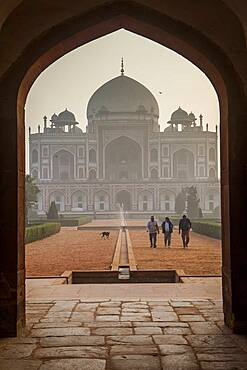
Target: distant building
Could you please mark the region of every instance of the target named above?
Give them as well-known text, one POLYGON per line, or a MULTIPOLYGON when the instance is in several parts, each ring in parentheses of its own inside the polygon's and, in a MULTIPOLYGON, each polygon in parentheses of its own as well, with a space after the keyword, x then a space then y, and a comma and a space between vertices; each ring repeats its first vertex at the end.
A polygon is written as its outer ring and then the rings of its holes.
POLYGON ((129 212, 157 212, 174 213, 176 195, 186 186, 196 185, 203 213, 211 215, 220 202, 218 171, 217 132, 209 132, 207 124, 205 130, 201 114, 198 121, 193 112, 189 114, 179 107, 171 116, 168 127, 161 133, 159 123, 159 108, 156 100, 150 91, 140 83, 124 75, 122 67, 121 75, 107 82, 96 91, 90 99, 87 108, 88 125, 85 133, 80 129, 73 113, 67 110, 52 116, 48 128, 47 117, 44 117, 44 127, 42 131, 38 127, 38 133, 32 133, 29 129, 30 172, 36 179, 40 190, 38 208, 40 214, 47 211, 51 201, 55 201, 60 213, 104 212, 117 210, 122 203, 129 212))

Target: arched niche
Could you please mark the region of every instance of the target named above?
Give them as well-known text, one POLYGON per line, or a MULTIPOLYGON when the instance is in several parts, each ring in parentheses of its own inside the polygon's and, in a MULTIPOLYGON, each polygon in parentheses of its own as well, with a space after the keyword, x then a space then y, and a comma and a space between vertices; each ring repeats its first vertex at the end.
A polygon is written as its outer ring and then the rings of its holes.
POLYGON ((113 180, 126 181, 137 180, 142 178, 142 153, 140 145, 132 139, 124 136, 118 138, 113 140, 106 146, 105 151, 105 175, 106 179, 113 180))
POLYGON ((195 176, 194 161, 194 157, 193 153, 189 150, 184 148, 177 151, 173 154, 173 173, 174 177, 182 179, 191 179, 195 176))

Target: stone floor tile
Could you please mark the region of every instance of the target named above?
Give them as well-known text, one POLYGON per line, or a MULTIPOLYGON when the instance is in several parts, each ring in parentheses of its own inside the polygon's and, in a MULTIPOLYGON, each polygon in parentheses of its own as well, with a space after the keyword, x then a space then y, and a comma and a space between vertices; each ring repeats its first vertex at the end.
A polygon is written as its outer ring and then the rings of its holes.
POLYGON ((200 313, 200 311, 195 307, 177 307, 176 309, 175 307, 175 312, 179 315, 185 315, 187 314, 192 315, 190 314, 195 315, 199 315, 200 313))
POLYGON ((159 345, 166 344, 171 344, 186 345, 188 344, 185 338, 181 335, 153 335, 154 342, 159 345))
POLYGON ((109 364, 109 368, 112 370, 161 370, 159 358, 157 356, 145 355, 125 355, 123 356, 114 356, 110 359, 109 364))
POLYGON ((83 323, 83 327, 98 328, 130 328, 132 327, 132 323, 127 321, 126 322, 114 321, 93 321, 91 322, 85 322, 83 323))
POLYGON ((155 305, 162 306, 167 306, 171 305, 169 303, 169 301, 162 301, 158 300, 156 301, 148 301, 148 304, 151 306, 155 305))
POLYGON ((210 315, 218 314, 222 314, 223 313, 223 309, 219 307, 216 307, 212 306, 214 307, 203 308, 205 307, 200 307, 199 309, 202 313, 210 315))
POLYGON ((50 311, 43 317, 46 318, 52 318, 56 317, 67 318, 71 316, 71 311, 50 311))
POLYGON ((138 321, 142 322, 149 321, 149 322, 151 321, 151 317, 150 316, 146 317, 148 316, 141 316, 135 315, 137 316, 121 316, 120 319, 121 322, 126 321, 133 321, 138 322, 138 321))
POLYGON ((80 322, 89 321, 93 321, 94 319, 94 313, 92 312, 73 312, 72 317, 71 315, 70 321, 82 321, 80 322))
POLYGON ((51 305, 51 306, 56 303, 54 302, 56 301, 47 299, 40 297, 38 298, 34 298, 30 299, 29 297, 27 304, 29 305, 40 304, 44 305, 43 304, 51 305))
POLYGON ((145 317, 150 317, 150 312, 148 311, 143 312, 145 313, 141 312, 126 312, 123 310, 122 309, 121 315, 124 316, 140 317, 147 318, 145 317))
POLYGON ((148 308, 148 305, 146 303, 142 302, 136 302, 138 303, 132 302, 134 303, 124 303, 122 304, 122 308, 136 308, 134 309, 148 308))
POLYGON ((83 335, 85 336, 77 335, 79 336, 74 336, 54 337, 49 337, 41 338, 40 343, 41 347, 55 347, 76 346, 81 346, 85 345, 92 346, 92 345, 103 346, 105 343, 105 339, 103 336, 87 335, 83 335))
POLYGON ((165 345, 159 345, 159 350, 160 348, 161 355, 179 354, 187 353, 188 352, 192 352, 192 348, 188 345, 179 345, 171 344, 167 344, 165 345))
POLYGON ((64 359, 62 360, 51 360, 47 361, 41 366, 40 370, 92 370, 105 370, 106 365, 106 361, 105 360, 97 359, 64 359))
POLYGON ((147 334, 145 335, 163 334, 162 331, 161 327, 151 326, 149 327, 135 327, 134 330, 135 334, 143 335, 147 334))
POLYGON ((151 312, 155 311, 166 312, 174 312, 174 310, 172 306, 166 305, 162 306, 158 305, 157 306, 153 305, 154 306, 150 306, 151 312))
POLYGON ((34 337, 51 337, 58 336, 63 337, 61 336, 82 335, 90 335, 90 331, 89 328, 81 327, 70 327, 66 328, 55 328, 37 329, 33 329, 31 332, 31 336, 34 337))
POLYGON ((246 370, 247 368, 246 362, 240 363, 242 362, 234 362, 230 361, 228 362, 202 362, 200 363, 201 369, 206 370, 246 370))
POLYGON ((123 345, 115 345, 111 346, 110 351, 110 356, 117 355, 129 355, 133 354, 133 355, 137 354, 142 355, 153 355, 158 354, 158 350, 156 346, 152 345, 145 346, 141 345, 142 346, 135 345, 131 345, 125 344, 123 345))
POLYGON ((35 315, 40 316, 46 315, 48 313, 49 309, 41 309, 43 310, 37 309, 26 309, 26 315, 35 316, 35 315))
POLYGON ((76 305, 74 312, 92 312, 96 311, 97 307, 98 307, 98 303, 80 303, 76 305))
POLYGON ((220 328, 220 329, 223 334, 232 334, 232 330, 228 327, 225 325, 224 321, 218 321, 214 323, 220 328))
MULTIPOLYGON (((103 328, 93 328, 92 330, 92 334, 95 335, 117 335, 115 336, 122 335, 129 335, 133 334, 133 332, 132 328, 112 327, 107 328, 105 327, 103 328)), ((145 333, 139 333, 142 334, 147 334, 145 333)))
POLYGON ((42 348, 38 348, 34 353, 32 357, 41 359, 64 358, 62 359, 69 358, 106 358, 107 352, 106 348, 105 347, 95 346, 75 346, 71 347, 58 347, 42 348))
POLYGON ((122 314, 129 313, 127 314, 137 313, 141 314, 150 313, 148 309, 146 308, 136 309, 138 308, 123 308, 122 310, 122 314))
POLYGON ((19 360, 15 359, 13 361, 12 359, 8 360, 0 359, 0 369, 3 370, 39 370, 42 363, 40 360, 33 360, 29 359, 27 360, 19 360))
POLYGON ((236 345, 232 339, 231 336, 227 335, 189 335, 185 337, 189 343, 192 347, 213 347, 211 348, 220 347, 236 347, 236 345))
POLYGON ((102 307, 109 307, 107 308, 119 307, 121 306, 121 302, 119 301, 114 301, 116 302, 112 301, 108 301, 110 302, 101 302, 99 306, 102 307))
POLYGON ((237 347, 193 347, 194 352, 198 354, 200 353, 204 354, 208 353, 209 354, 222 354, 226 353, 241 354, 245 353, 242 349, 236 346, 237 347))
POLYGON ((0 338, 0 348, 1 348, 7 344, 13 344, 11 345, 18 344, 35 344, 39 341, 38 340, 37 338, 34 338, 23 336, 19 337, 15 337, 5 338, 0 338))
POLYGON ((193 306, 192 302, 190 301, 179 301, 171 300, 170 303, 172 307, 189 307, 193 306))
POLYGON ((205 321, 204 317, 200 315, 179 315, 179 319, 182 321, 187 322, 193 322, 195 321, 200 322, 205 321))
POLYGON ((223 301, 221 300, 210 300, 214 305, 219 307, 223 307, 223 301))
POLYGON ((97 311, 97 315, 116 315, 120 314, 120 308, 112 307, 114 308, 98 308, 97 311))
POLYGON ((212 322, 191 322, 190 325, 193 334, 220 334, 222 333, 218 326, 216 325, 212 322))
POLYGON ((231 354, 227 353, 217 354, 208 354, 200 353, 202 354, 197 354, 197 357, 199 361, 207 361, 216 362, 214 361, 223 362, 229 361, 238 362, 245 362, 246 364, 246 369, 247 367, 247 354, 231 354))
POLYGON ((161 321, 158 321, 154 322, 133 322, 133 326, 139 326, 137 327, 144 326, 156 326, 164 328, 173 327, 189 328, 189 327, 188 323, 183 322, 161 321))
POLYGON ((184 354, 170 355, 163 357, 162 358, 162 362, 163 370, 199 370, 200 368, 193 354, 191 353, 186 353, 184 354))
POLYGON ((0 358, 3 359, 17 359, 26 358, 30 356, 35 348, 36 348, 36 344, 14 344, 6 343, 8 344, 1 343, 0 348, 0 358))
POLYGON ((153 344, 152 337, 149 335, 125 335, 121 336, 108 336, 106 337, 106 341, 107 345, 119 345, 123 344, 134 345, 151 345, 153 344))
POLYGON ((69 311, 71 312, 75 307, 77 303, 78 302, 72 301, 67 301, 63 302, 59 301, 61 302, 57 302, 50 308, 49 312, 55 312, 53 311, 60 312, 69 311))
MULTIPOLYGON (((119 315, 97 315, 96 317, 96 321, 119 321, 119 315)), ((128 321, 130 320, 125 320, 128 321)))
POLYGON ((153 321, 178 321, 178 316, 173 312, 162 312, 158 311, 160 312, 152 312, 152 315, 153 321))
POLYGON ((55 304, 55 303, 53 304, 26 304, 26 310, 48 310, 52 308, 55 304))
POLYGON ((212 322, 222 321, 224 318, 223 312, 222 314, 216 314, 208 315, 204 314, 205 319, 208 321, 214 321, 212 322))
POLYGON ((64 318, 58 317, 50 317, 48 318, 44 318, 40 320, 40 322, 45 323, 53 323, 57 322, 59 323, 63 322, 67 322, 69 321, 69 317, 62 317, 64 318))
POLYGON ((234 342, 247 353, 247 335, 239 335, 235 334, 231 336, 234 342))
POLYGON ((75 327, 79 327, 83 324, 79 321, 70 321, 68 322, 47 322, 37 323, 33 325, 33 329, 48 328, 60 328, 75 327))
POLYGON ((188 327, 167 327, 163 328, 163 334, 170 335, 185 335, 192 334, 191 329, 188 327))
POLYGON ((195 300, 191 301, 193 305, 198 306, 213 306, 214 304, 210 301, 206 299, 201 299, 203 300, 195 300))

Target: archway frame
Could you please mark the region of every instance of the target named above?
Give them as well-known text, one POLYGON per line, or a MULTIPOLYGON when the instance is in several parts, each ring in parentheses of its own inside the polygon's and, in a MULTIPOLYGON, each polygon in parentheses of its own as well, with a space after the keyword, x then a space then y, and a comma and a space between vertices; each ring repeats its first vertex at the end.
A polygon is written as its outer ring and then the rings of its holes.
POLYGON ((131 191, 124 189, 120 189, 116 191, 115 196, 115 204, 119 203, 118 200, 119 195, 122 194, 128 194, 129 200, 129 205, 128 209, 124 209, 127 210, 129 210, 127 211, 131 210, 131 206, 133 197, 133 193, 132 195, 131 191))
POLYGON ((129 140, 131 144, 135 144, 137 149, 140 153, 141 161, 141 177, 143 177, 144 171, 144 161, 143 148, 140 144, 139 142, 132 138, 128 135, 124 134, 125 135, 119 135, 108 142, 104 145, 103 150, 103 177, 106 178, 107 178, 107 174, 106 161, 107 154, 111 145, 113 145, 115 142, 123 140, 129 140))
MULTIPOLYGON (((11 169, 8 179, 12 184, 9 194, 3 201, 3 211, 7 212, 11 204, 14 214, 6 217, 5 222, 11 225, 14 232, 10 235, 8 228, 2 232, 3 241, 8 241, 8 245, 12 248, 12 258, 9 262, 7 254, 3 256, 3 265, 8 260, 8 281, 16 292, 14 300, 10 303, 15 313, 10 317, 9 328, 3 335, 16 335, 18 329, 24 326, 25 318, 25 283, 24 238, 24 178, 25 174, 24 157, 24 109, 26 98, 31 86, 40 73, 53 62, 70 51, 86 43, 116 30, 123 28, 148 38, 179 53, 196 65, 209 77, 217 92, 220 104, 221 122, 221 184, 223 227, 223 290, 225 319, 228 325, 234 327, 236 331, 247 330, 247 321, 242 312, 246 312, 246 300, 238 311, 238 318, 236 314, 238 301, 241 291, 237 292, 238 280, 231 274, 231 264, 230 243, 239 244, 244 235, 240 230, 245 218, 241 219, 243 214, 241 206, 244 200, 235 196, 244 185, 245 171, 240 169, 247 161, 243 154, 240 162, 238 156, 244 148, 243 140, 237 149, 228 141, 228 137, 237 137, 233 127, 237 119, 242 126, 246 117, 245 101, 241 82, 228 57, 222 50, 199 31, 173 18, 151 9, 129 1, 98 6, 95 10, 69 19, 54 27, 48 26, 46 32, 42 32, 39 37, 32 41, 2 78, 0 82, 0 110, 5 123, 11 123, 11 142, 9 146, 12 152, 9 160, 3 163, 3 170, 7 172, 11 169), (236 216, 234 225, 229 228, 230 211, 236 216), (238 294, 233 297, 234 288, 238 294), (229 167, 233 173, 229 177, 229 167), (233 194, 229 197, 230 189, 233 194), (236 178, 240 170, 240 177, 236 178)), ((234 257, 236 262, 236 251, 234 257)))

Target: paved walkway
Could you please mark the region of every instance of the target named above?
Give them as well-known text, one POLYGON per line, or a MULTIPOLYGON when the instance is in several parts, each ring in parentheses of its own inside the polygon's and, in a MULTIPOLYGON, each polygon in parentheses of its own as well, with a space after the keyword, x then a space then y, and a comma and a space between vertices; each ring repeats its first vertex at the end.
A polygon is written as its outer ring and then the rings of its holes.
POLYGON ((0 370, 7 370, 203 370, 242 370, 247 369, 247 337, 234 335, 223 323, 221 278, 207 278, 187 277, 183 279, 184 283, 156 284, 101 284, 65 285, 63 279, 44 279, 26 280, 27 304, 27 326, 25 337, 0 340, 0 370))
POLYGON ((153 284, 149 283, 113 284, 80 284, 48 285, 43 279, 39 285, 36 279, 34 284, 31 279, 27 281, 27 299, 32 301, 53 300, 67 300, 71 299, 90 300, 101 300, 102 298, 107 299, 123 300, 127 298, 137 300, 141 297, 146 300, 159 299, 162 297, 162 299, 212 299, 221 300, 222 298, 221 278, 211 278, 203 280, 194 278, 193 280, 185 283, 159 283, 153 284))
POLYGON ((231 369, 247 369, 247 339, 233 334, 223 324, 222 302, 220 300, 206 299, 200 300, 164 299, 161 294, 159 299, 148 300, 144 299, 133 300, 128 297, 122 300, 109 299, 93 300, 88 301, 78 299, 58 300, 44 299, 38 302, 29 300, 27 306, 27 333, 25 337, 14 339, 0 340, 0 370, 9 370, 119 370, 193 370, 206 369, 210 370, 231 369))

